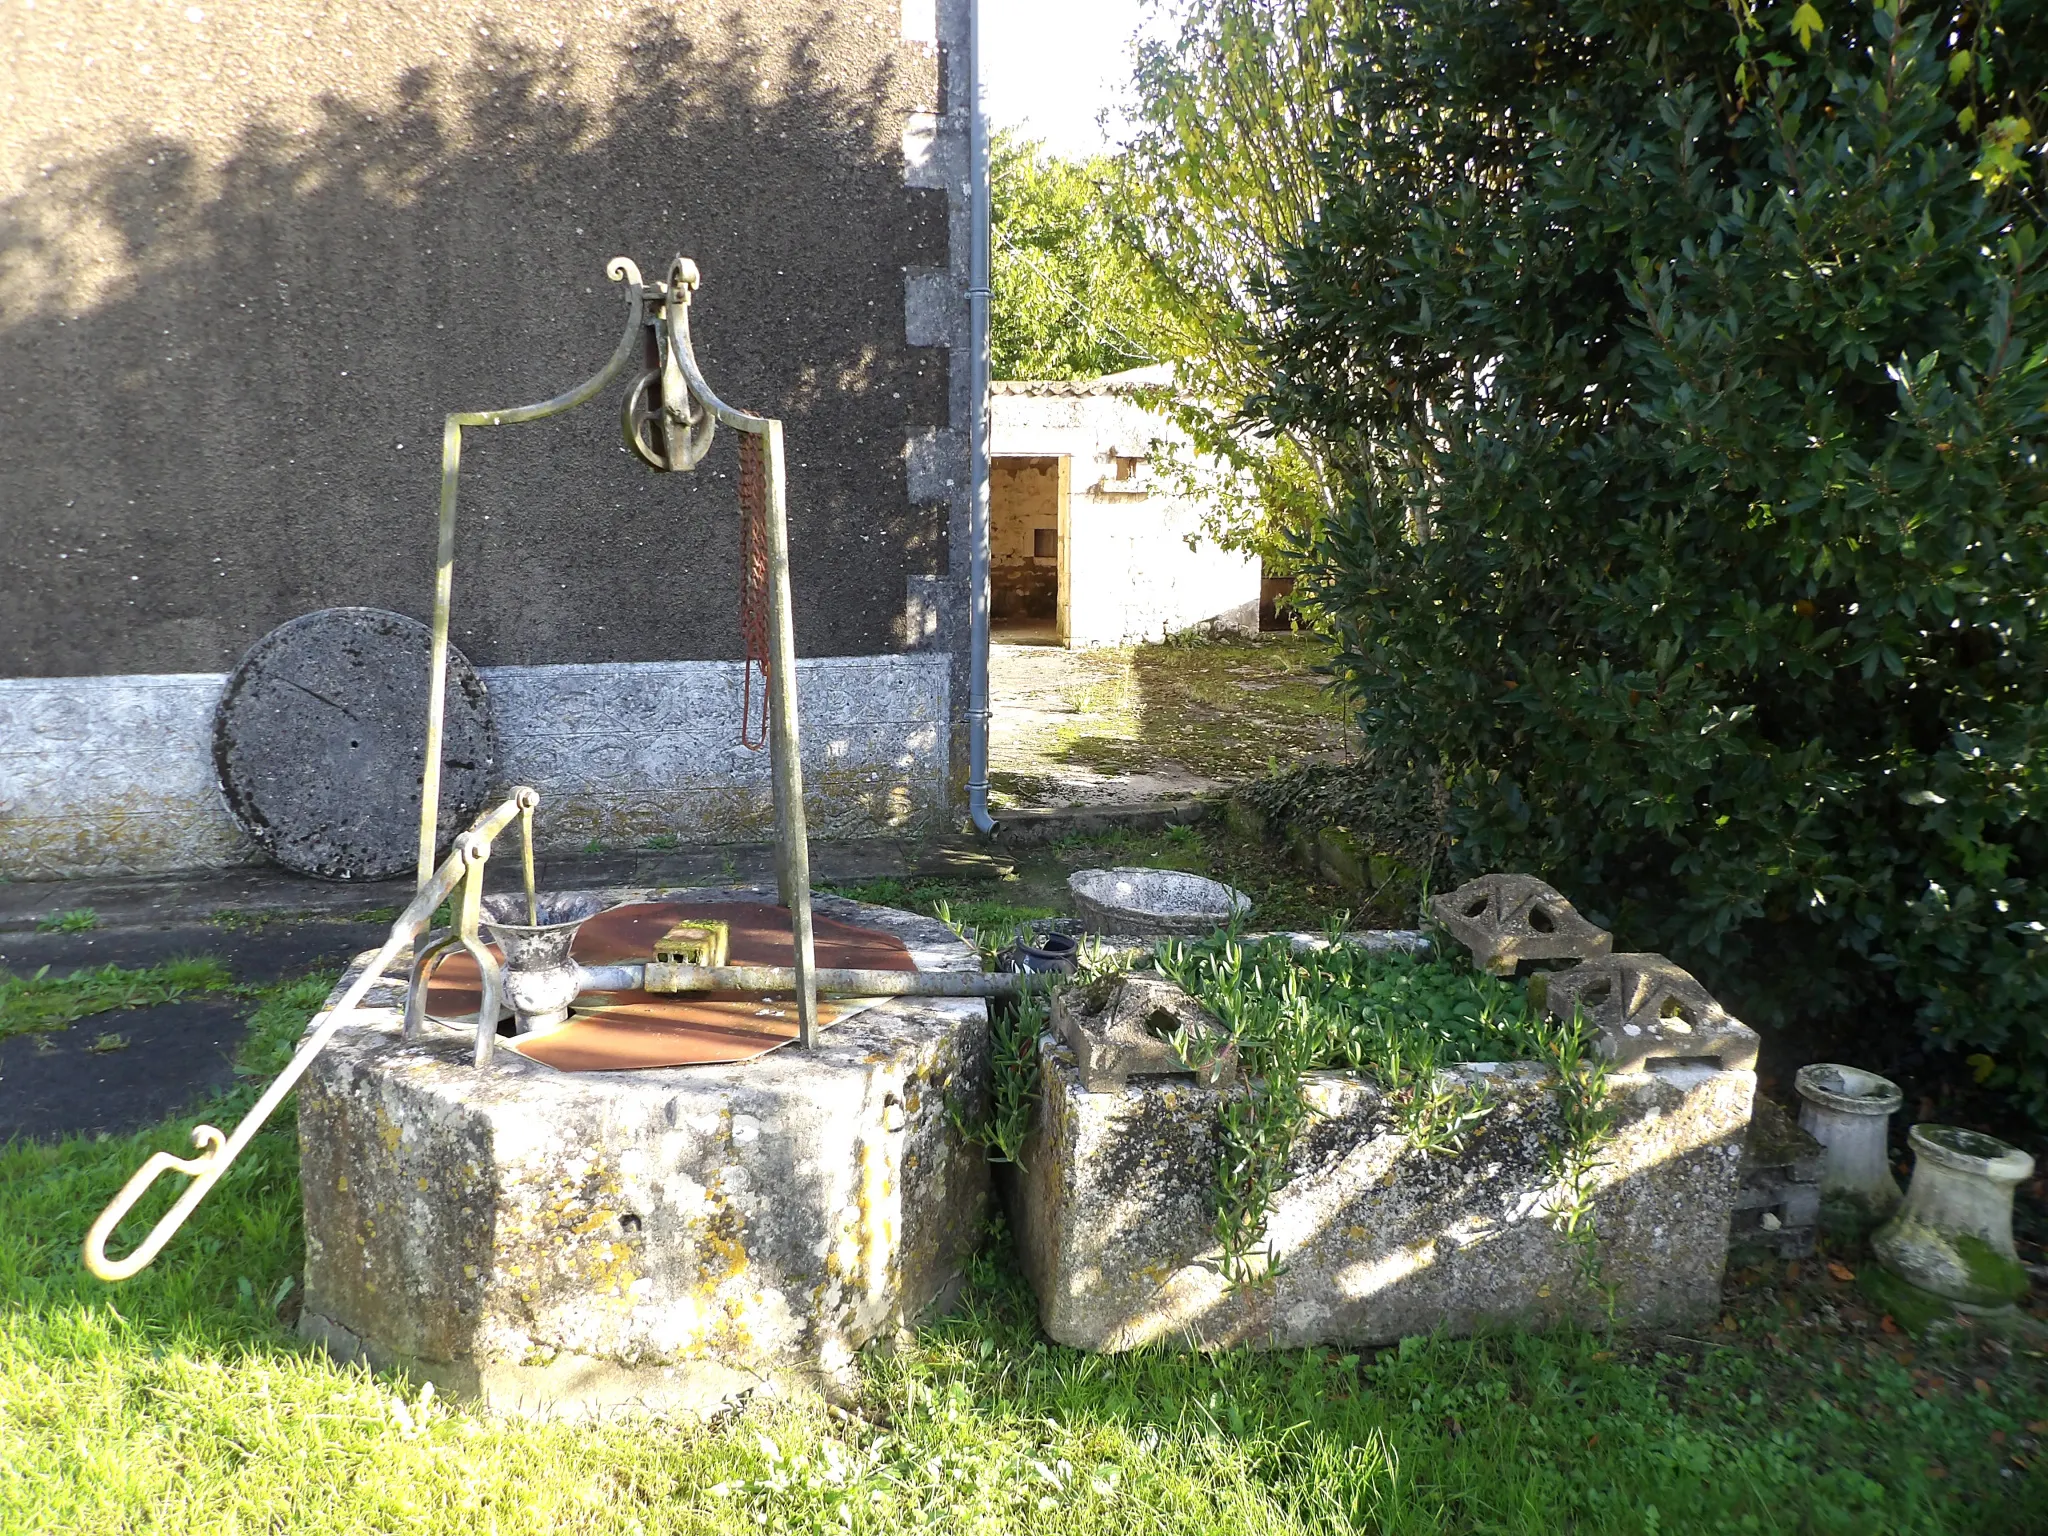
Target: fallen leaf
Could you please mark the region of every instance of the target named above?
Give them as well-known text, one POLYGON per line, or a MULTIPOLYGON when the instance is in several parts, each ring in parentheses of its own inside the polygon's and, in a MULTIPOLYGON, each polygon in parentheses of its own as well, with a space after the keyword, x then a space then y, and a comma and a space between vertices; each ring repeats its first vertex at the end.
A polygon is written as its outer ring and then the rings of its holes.
POLYGON ((2028 1421, 2025 1427, 2029 1434, 2039 1434, 2048 1433, 2048 1419, 2028 1421))
POLYGON ((1592 1362, 1603 1362, 1614 1358, 1614 1350, 1601 1350, 1595 1352, 1589 1357, 1592 1362))
POLYGON ((1830 1260, 1827 1265, 1828 1271, 1832 1277, 1839 1281, 1848 1282, 1855 1279, 1855 1272, 1839 1261, 1830 1260))
POLYGON ((1986 1378, 1976 1377, 1972 1381, 1972 1385, 1975 1391, 1981 1395, 1988 1396, 1991 1391, 1991 1384, 1986 1378))
POLYGON ((1599 1438, 1597 1431, 1588 1438, 1587 1444, 1589 1449, 1596 1446, 1599 1438))
POLYGON ((2006 1431, 1998 1430, 1990 1433, 1990 1442, 1996 1446, 2003 1446, 2007 1440, 2006 1431))
POLYGON ((1795 1260, 1788 1263, 1785 1278, 1788 1283, 1794 1283, 1799 1279, 1801 1272, 1801 1261, 1795 1260))
POLYGON ((1886 1314, 1880 1318, 1879 1327, 1885 1334, 1896 1334, 1900 1332, 1898 1326, 1890 1315, 1886 1314))
POLYGON ((1927 1468, 1927 1476, 1933 1479, 1942 1479, 1948 1477, 1947 1469, 1939 1463, 1931 1463, 1927 1468))

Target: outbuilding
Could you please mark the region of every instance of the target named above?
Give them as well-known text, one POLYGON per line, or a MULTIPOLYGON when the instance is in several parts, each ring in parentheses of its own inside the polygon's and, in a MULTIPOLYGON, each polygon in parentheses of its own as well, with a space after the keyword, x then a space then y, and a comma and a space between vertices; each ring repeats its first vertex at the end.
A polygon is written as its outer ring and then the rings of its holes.
POLYGON ((996 381, 991 384, 990 470, 991 594, 993 630, 1001 639, 1042 641, 1075 648, 1152 643, 1182 632, 1257 631, 1262 572, 1257 556, 1227 550, 1205 528, 1205 502, 1191 487, 1217 474, 1163 408, 1173 380, 1169 364, 1091 379, 1052 381, 996 381), (1168 470, 1169 464, 1193 470, 1192 478, 1168 470))

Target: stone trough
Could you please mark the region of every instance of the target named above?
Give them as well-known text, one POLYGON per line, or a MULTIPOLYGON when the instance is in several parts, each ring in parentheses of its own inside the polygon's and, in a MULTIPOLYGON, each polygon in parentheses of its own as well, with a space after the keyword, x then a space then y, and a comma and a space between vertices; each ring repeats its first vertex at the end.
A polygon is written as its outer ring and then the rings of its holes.
MULTIPOLYGON (((405 1046, 400 1037, 402 989, 391 985, 340 1032, 303 1081, 299 1117, 307 1242, 304 1332, 340 1354, 403 1370, 494 1411, 573 1417, 623 1410, 699 1414, 754 1388, 836 1395, 852 1386, 854 1352, 946 1303, 980 1234, 987 1184, 986 1158, 960 1127, 977 1122, 988 1095, 987 1005, 977 1000, 890 999, 831 1026, 811 1053, 790 1044, 752 1062, 661 1070, 562 1073, 504 1050, 480 1073, 460 1040, 405 1046)), ((817 913, 896 934, 920 969, 978 970, 973 951, 936 920, 820 895, 817 913)), ((639 892, 603 891, 606 901, 762 899, 760 890, 639 892)))
MULTIPOLYGON (((1054 1030, 1039 1039, 1043 1093, 1011 1193, 1022 1258, 1047 1332, 1060 1343, 1112 1352, 1156 1342, 1217 1346, 1377 1345, 1418 1333, 1554 1324, 1691 1326, 1716 1315, 1754 1095, 1756 1036, 1711 1005, 1697 1029, 1671 1014, 1659 1028, 1616 1006, 1594 1010, 1595 1046, 1609 1062, 1606 1108, 1611 1124, 1579 1186, 1591 1198, 1591 1246, 1567 1236, 1561 1214, 1576 1204, 1557 1155, 1567 1142, 1554 1075, 1538 1062, 1471 1063, 1446 1069, 1442 1077, 1486 1089, 1493 1106, 1453 1152, 1418 1148, 1403 1131, 1400 1109, 1369 1076, 1331 1071, 1305 1075, 1310 1114, 1290 1153, 1264 1229, 1280 1267, 1253 1283, 1230 1285, 1213 1232, 1222 1107, 1245 1088, 1167 1072, 1090 1085, 1072 1047, 1054 1030)), ((1664 977, 1654 956, 1599 956, 1592 965, 1664 977)))
MULTIPOLYGON (((1206 1346, 1374 1345, 1425 1332, 1609 1321, 1606 1302, 1554 1217, 1563 1195, 1550 1158, 1563 1137, 1550 1074, 1536 1063, 1478 1063, 1447 1069, 1457 1079, 1488 1084, 1497 1105, 1456 1156, 1417 1150, 1401 1133, 1395 1108, 1368 1078, 1344 1073, 1310 1074, 1307 1091, 1318 1114, 1295 1145, 1266 1230, 1283 1266, 1266 1284, 1228 1286, 1211 1233, 1222 1092, 1183 1078, 1135 1079, 1119 1092, 1088 1093, 1069 1047, 1049 1033, 1039 1043, 1045 1096, 1017 1178, 1020 1247, 1047 1333, 1059 1343, 1112 1352, 1162 1340, 1206 1346)), ((1753 1071, 1682 1061, 1609 1078, 1613 1134, 1594 1172, 1595 1279, 1614 1287, 1614 1323, 1667 1326, 1695 1324, 1716 1314, 1755 1078, 1753 1071)))

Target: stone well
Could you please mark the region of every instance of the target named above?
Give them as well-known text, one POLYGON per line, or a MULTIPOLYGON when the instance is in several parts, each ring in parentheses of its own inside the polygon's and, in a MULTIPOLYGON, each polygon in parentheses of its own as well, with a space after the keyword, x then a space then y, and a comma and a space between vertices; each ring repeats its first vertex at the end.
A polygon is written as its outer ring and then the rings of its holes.
MULTIPOLYGON (((1134 1078, 1119 1091, 1089 1093, 1069 1047, 1050 1032, 1039 1041, 1044 1094, 1014 1190, 1020 1249, 1048 1334, 1064 1344, 1110 1352, 1157 1341, 1206 1346, 1376 1345, 1419 1333, 1609 1320, 1606 1302, 1553 1217, 1562 1193, 1552 1159, 1562 1133, 1551 1074, 1537 1063, 1468 1064, 1447 1070, 1461 1080, 1486 1083, 1496 1105, 1455 1155, 1421 1152, 1404 1137, 1395 1108, 1370 1078, 1332 1071, 1307 1077, 1314 1114, 1297 1140, 1266 1228, 1283 1266, 1263 1282, 1231 1289, 1220 1272, 1212 1231, 1222 1090, 1201 1087, 1190 1075, 1134 1078)), ((1612 1137, 1596 1151, 1592 1180, 1598 1284, 1613 1286, 1613 1321, 1630 1325, 1694 1325, 1716 1313, 1754 1088, 1754 1035, 1723 1060, 1661 1059, 1608 1077, 1612 1137)))
MULTIPOLYGON (((893 999, 829 1027, 812 1053, 791 1044, 749 1063, 645 1071, 562 1073, 504 1050, 479 1074, 463 1041, 401 1043, 402 985, 373 990, 359 1021, 342 1028, 302 1084, 299 1117, 307 1243, 303 1332, 340 1354, 403 1370, 495 1411, 576 1417, 621 1409, 698 1414, 755 1387, 834 1394, 851 1384, 854 1352, 948 1301, 981 1230, 988 1183, 985 1156, 960 1130, 984 1114, 990 1080, 986 1005, 978 1000, 893 999)), ((895 933, 922 969, 977 970, 975 954, 936 920, 821 895, 817 913, 895 933)), ((602 892, 613 901, 762 898, 760 890, 602 892)))

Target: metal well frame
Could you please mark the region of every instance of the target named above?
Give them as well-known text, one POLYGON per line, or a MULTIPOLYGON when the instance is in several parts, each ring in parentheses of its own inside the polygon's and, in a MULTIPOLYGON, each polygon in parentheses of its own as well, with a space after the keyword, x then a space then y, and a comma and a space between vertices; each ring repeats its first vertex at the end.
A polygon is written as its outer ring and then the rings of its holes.
MULTIPOLYGON (((792 912, 800 1047, 816 1045, 817 991, 806 820, 803 804, 782 422, 728 406, 706 383, 694 355, 689 324, 689 299, 701 282, 695 262, 677 255, 664 282, 645 283, 635 262, 618 256, 606 265, 609 279, 625 283, 628 312, 624 331, 610 360, 591 378, 551 400, 505 410, 452 412, 445 418, 418 871, 422 888, 434 872, 463 429, 530 422, 563 413, 591 400, 624 371, 637 349, 645 347, 652 363, 629 390, 621 410, 626 442, 647 465, 662 472, 689 471, 705 457, 720 423, 754 440, 742 445, 743 468, 758 469, 758 493, 766 506, 741 511, 764 522, 768 597, 767 632, 768 736, 775 815, 779 901, 792 912)), ((742 673, 742 691, 751 690, 751 669, 742 673)))

